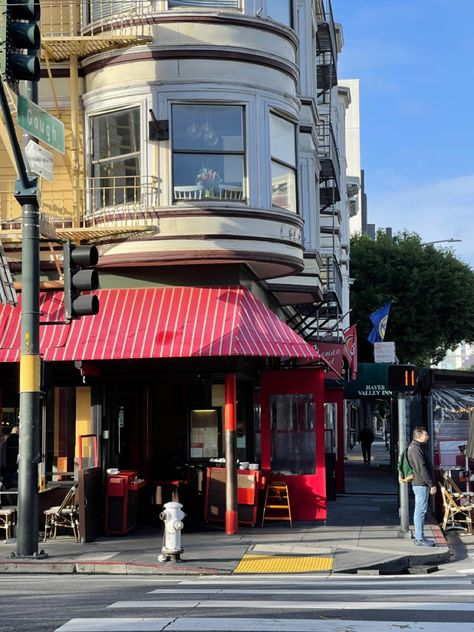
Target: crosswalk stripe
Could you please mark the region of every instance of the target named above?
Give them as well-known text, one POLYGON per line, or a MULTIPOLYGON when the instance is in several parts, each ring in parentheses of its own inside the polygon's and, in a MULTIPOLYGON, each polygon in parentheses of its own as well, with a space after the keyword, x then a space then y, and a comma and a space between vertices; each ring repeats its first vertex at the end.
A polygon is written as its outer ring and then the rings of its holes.
POLYGON ((379 610, 383 606, 383 610, 424 610, 449 612, 456 611, 474 611, 474 603, 462 602, 444 602, 419 601, 409 602, 405 601, 397 602, 375 601, 359 602, 323 601, 319 602, 299 601, 280 602, 249 600, 238 600, 228 601, 224 600, 192 601, 188 600, 168 601, 137 601, 118 601, 106 607, 113 609, 127 608, 132 609, 150 609, 154 608, 169 609, 203 609, 214 608, 218 609, 229 608, 236 608, 242 610, 246 608, 261 609, 284 610, 288 609, 295 610, 379 610))
MULTIPOLYGON (((284 596, 295 595, 316 596, 320 597, 324 596, 343 595, 360 597, 360 591, 322 589, 262 589, 257 587, 251 593, 255 595, 277 595, 284 596)), ((149 594, 158 594, 162 595, 175 594, 211 594, 215 595, 228 594, 249 594, 248 588, 224 588, 220 587, 210 588, 200 588, 164 587, 149 591, 149 594)), ((455 589, 425 589, 419 588, 405 589, 380 590, 372 588, 370 592, 370 596, 401 596, 405 595, 414 596, 420 595, 459 596, 459 588, 455 589)), ((462 596, 474 596, 474 590, 462 590, 462 596)))
MULTIPOLYGON (((54 632, 163 632, 225 632, 283 632, 339 632, 344 629, 353 632, 393 632, 402 628, 404 632, 445 632, 449 622, 399 622, 395 624, 390 621, 382 621, 327 619, 304 619, 220 618, 182 618, 178 619, 164 618, 128 618, 117 619, 98 618, 72 619, 54 632)), ((472 623, 461 623, 455 622, 453 626, 457 632, 472 632, 472 623)))

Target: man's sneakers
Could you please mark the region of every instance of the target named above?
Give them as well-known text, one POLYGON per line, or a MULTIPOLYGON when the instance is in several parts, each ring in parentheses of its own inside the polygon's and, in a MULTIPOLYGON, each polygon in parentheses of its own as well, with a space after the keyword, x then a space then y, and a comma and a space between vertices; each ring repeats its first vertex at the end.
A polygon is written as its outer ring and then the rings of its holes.
POLYGON ((415 539, 413 543, 417 546, 436 547, 436 543, 432 540, 425 538, 423 538, 420 540, 415 539))

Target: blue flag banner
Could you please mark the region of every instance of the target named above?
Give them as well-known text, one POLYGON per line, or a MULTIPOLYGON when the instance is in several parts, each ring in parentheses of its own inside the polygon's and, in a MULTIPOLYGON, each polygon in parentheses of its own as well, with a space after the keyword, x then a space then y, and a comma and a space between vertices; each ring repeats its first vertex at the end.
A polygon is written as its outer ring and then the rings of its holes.
POLYGON ((370 314, 370 319, 373 325, 373 327, 368 337, 368 341, 373 344, 376 342, 383 342, 386 330, 389 312, 391 307, 391 303, 387 303, 382 307, 370 314))

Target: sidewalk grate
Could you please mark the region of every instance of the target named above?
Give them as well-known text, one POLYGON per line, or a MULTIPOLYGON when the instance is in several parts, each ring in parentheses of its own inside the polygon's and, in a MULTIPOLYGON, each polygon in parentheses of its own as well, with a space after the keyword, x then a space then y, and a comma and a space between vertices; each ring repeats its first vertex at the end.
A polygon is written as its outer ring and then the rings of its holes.
POLYGON ((277 556, 265 555, 245 554, 233 573, 299 573, 323 571, 330 571, 333 567, 333 557, 303 556, 277 556))

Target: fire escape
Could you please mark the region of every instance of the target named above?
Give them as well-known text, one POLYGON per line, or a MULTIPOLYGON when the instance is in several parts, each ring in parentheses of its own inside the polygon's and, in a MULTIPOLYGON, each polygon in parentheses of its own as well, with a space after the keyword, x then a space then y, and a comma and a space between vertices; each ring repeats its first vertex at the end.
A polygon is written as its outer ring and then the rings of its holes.
MULTIPOLYGON (((82 119, 80 91, 80 61, 91 55, 119 49, 149 44, 152 40, 152 25, 151 3, 147 0, 93 0, 86 2, 79 0, 41 0, 41 71, 46 71, 49 79, 49 89, 54 105, 51 114, 60 119, 66 118, 66 153, 60 157, 68 180, 47 182, 40 179, 41 193, 41 213, 44 221, 54 228, 57 238, 88 242, 95 242, 112 238, 126 238, 134 233, 149 232, 150 228, 145 225, 100 227, 87 225, 84 219, 87 196, 87 181, 83 174, 82 155, 82 119), (57 69, 63 74, 66 65, 69 77, 70 109, 61 109, 56 91, 57 69)), ((15 203, 10 193, 10 183, 0 192, 1 214, 0 238, 14 250, 21 242, 21 226, 15 210, 15 203)), ((10 107, 14 118, 16 113, 16 101, 14 93, 9 94, 10 107)))
POLYGON ((321 258, 320 273, 323 286, 323 301, 311 304, 299 305, 287 321, 290 326, 308 341, 319 340, 341 341, 342 335, 340 327, 342 292, 342 276, 338 259, 340 248, 340 210, 337 205, 341 198, 341 186, 340 181, 341 167, 337 143, 332 123, 332 93, 337 84, 337 38, 330 0, 321 0, 317 5, 317 65, 318 109, 320 122, 318 128, 318 155, 320 163, 319 185, 320 207, 321 258))

